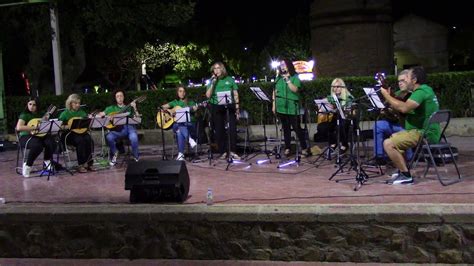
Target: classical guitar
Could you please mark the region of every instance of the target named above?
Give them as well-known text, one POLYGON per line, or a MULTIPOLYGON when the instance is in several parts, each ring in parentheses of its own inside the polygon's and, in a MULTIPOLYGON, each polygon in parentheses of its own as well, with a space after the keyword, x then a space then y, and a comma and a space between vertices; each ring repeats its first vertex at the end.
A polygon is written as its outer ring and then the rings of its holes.
POLYGON ((119 111, 110 113, 110 114, 107 115, 110 117, 109 122, 105 127, 110 130, 116 127, 113 123, 113 117, 118 114, 121 114, 126 112, 130 109, 131 105, 131 103, 135 102, 136 103, 140 103, 147 99, 146 95, 141 95, 135 99, 129 104, 125 106, 119 111))
MULTIPOLYGON (((159 128, 168 129, 172 126, 175 121, 174 114, 175 114, 177 110, 181 109, 183 107, 178 106, 174 106, 176 107, 166 110, 159 110, 156 117, 156 121, 159 128)), ((207 101, 202 101, 204 102, 198 103, 194 106, 199 107, 203 107, 207 106, 207 101)), ((193 107, 193 106, 189 106, 189 107, 193 107)))
POLYGON ((33 128, 37 128, 29 133, 38 137, 43 137, 48 133, 38 133, 39 130, 38 127, 41 122, 42 121, 46 121, 49 117, 51 115, 56 111, 56 106, 52 105, 50 105, 47 109, 46 113, 40 118, 35 118, 30 120, 27 124, 27 126, 33 128))
MULTIPOLYGON (((385 102, 386 107, 381 114, 381 118, 382 118, 394 123, 398 123, 403 124, 404 116, 404 114, 396 110, 389 105, 388 102, 385 102)), ((397 95, 392 91, 390 86, 386 83, 385 76, 383 73, 377 73, 376 75, 376 79, 382 88, 389 89, 390 91, 390 95, 395 98, 399 100, 404 102, 407 101, 410 96, 411 96, 411 92, 407 91, 402 91, 397 95)))

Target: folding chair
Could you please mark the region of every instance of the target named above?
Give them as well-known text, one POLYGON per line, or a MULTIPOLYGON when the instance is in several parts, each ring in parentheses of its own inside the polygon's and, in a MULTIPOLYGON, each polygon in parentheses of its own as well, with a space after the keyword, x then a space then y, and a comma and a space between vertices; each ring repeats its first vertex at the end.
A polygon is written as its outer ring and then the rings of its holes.
POLYGON ((24 162, 26 162, 26 158, 28 154, 29 149, 28 148, 28 144, 29 140, 26 142, 25 147, 22 147, 21 145, 19 132, 15 130, 15 134, 17 143, 17 152, 16 167, 15 169, 17 174, 22 175, 22 171, 24 162), (21 158, 21 163, 20 161, 21 158))
POLYGON ((418 143, 411 162, 410 163, 410 169, 415 168, 418 162, 423 158, 426 164, 423 177, 426 177, 429 168, 433 166, 439 181, 444 186, 450 185, 462 181, 461 177, 453 150, 453 148, 446 138, 444 133, 449 124, 451 116, 451 110, 440 110, 432 114, 426 126, 422 137, 418 143), (447 161, 452 161, 456 170, 457 176, 455 179, 440 175, 435 157, 437 154, 440 157, 442 162, 442 166, 445 166, 447 161), (438 144, 430 144, 426 137, 426 130, 432 124, 440 124, 442 130, 440 139, 438 144))

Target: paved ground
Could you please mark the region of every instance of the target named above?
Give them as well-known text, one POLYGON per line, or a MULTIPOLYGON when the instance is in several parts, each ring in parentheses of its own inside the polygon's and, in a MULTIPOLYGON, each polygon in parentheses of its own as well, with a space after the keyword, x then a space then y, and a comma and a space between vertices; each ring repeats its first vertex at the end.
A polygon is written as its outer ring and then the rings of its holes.
MULTIPOLYGON (((206 161, 199 163, 186 163, 191 182, 189 197, 184 204, 205 204, 207 188, 212 188, 214 195, 214 204, 326 204, 330 203, 345 204, 376 204, 405 202, 410 203, 474 203, 474 137, 451 137, 450 141, 460 149, 460 168, 463 178, 462 182, 446 187, 441 185, 431 171, 427 178, 417 178, 414 185, 395 186, 385 184, 386 175, 378 176, 369 169, 364 167, 370 178, 358 191, 354 191, 356 172, 351 170, 335 176, 332 181, 327 179, 337 171, 333 162, 325 161, 317 168, 311 163, 315 157, 303 160, 300 166, 290 166, 278 169, 278 161, 259 165, 255 162, 266 157, 262 154, 249 161, 252 164, 232 164, 228 171, 224 170, 228 164, 224 161, 213 161, 211 165, 206 161), (334 180, 348 179, 338 182, 334 180)), ((34 177, 26 179, 15 173, 16 151, 0 152, 0 197, 5 198, 7 203, 127 203, 129 199, 129 192, 124 190, 124 180, 126 165, 103 170, 92 173, 70 175, 66 172, 60 172, 48 181, 46 177, 34 177)), ((143 160, 161 160, 161 156, 157 151, 160 147, 142 146, 143 160)), ((452 164, 442 170, 449 175, 453 175, 452 164)), ((393 169, 383 167, 385 172, 391 172, 393 169)), ((423 168, 419 167, 415 172, 419 174, 423 168)))

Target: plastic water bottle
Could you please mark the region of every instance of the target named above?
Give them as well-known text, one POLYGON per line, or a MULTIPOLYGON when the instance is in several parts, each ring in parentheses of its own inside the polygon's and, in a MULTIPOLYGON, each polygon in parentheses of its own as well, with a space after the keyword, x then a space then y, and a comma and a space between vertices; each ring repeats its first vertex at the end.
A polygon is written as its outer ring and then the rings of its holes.
POLYGON ((213 192, 211 188, 208 188, 206 198, 206 205, 211 206, 209 205, 213 205, 213 192))

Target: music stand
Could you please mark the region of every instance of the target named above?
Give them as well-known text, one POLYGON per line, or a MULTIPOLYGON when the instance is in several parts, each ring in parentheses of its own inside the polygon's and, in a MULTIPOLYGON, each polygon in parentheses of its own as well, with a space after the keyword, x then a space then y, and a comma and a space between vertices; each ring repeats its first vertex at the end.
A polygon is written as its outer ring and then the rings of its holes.
POLYGON ((263 107, 265 104, 266 108, 266 113, 270 112, 269 111, 268 108, 268 104, 272 102, 271 101, 270 99, 263 90, 259 87, 250 87, 250 89, 254 94, 259 101, 261 101, 260 108, 260 112, 261 124, 263 125, 264 139, 264 150, 258 152, 252 156, 248 158, 246 158, 246 162, 247 161, 253 158, 262 153, 263 153, 267 156, 267 160, 259 160, 258 159, 257 164, 261 164, 267 161, 271 163, 270 155, 272 152, 267 149, 267 142, 266 127, 266 123, 264 122, 263 115, 263 107))
POLYGON ((230 119, 230 115, 229 106, 232 104, 231 91, 224 91, 222 92, 216 92, 217 99, 218 101, 218 105, 224 106, 224 107, 226 111, 226 120, 227 125, 225 127, 227 134, 227 159, 226 157, 227 162, 226 171, 228 170, 231 164, 235 163, 234 160, 231 155, 231 144, 230 119))
MULTIPOLYGON (((332 104, 330 104, 326 97, 323 99, 315 99, 314 102, 317 107, 318 113, 319 114, 323 114, 327 116, 332 113, 335 113, 336 111, 332 104)), ((328 144, 327 146, 312 163, 315 164, 316 168, 317 168, 323 163, 317 164, 317 162, 326 155, 325 159, 330 160, 331 160, 331 148, 329 141, 330 142, 328 139, 328 144)), ((337 126, 336 129, 336 133, 339 138, 339 126, 337 126)))
POLYGON ((81 118, 79 119, 74 119, 70 127, 71 130, 77 129, 81 129, 85 128, 89 129, 92 121, 92 119, 88 118, 81 118))
MULTIPOLYGON (((49 120, 41 121, 39 125, 38 126, 38 130, 36 134, 57 135, 58 133, 61 129, 63 122, 57 119, 53 119, 49 120)), ((51 174, 55 175, 56 171, 54 162, 52 157, 48 165, 45 166, 46 169, 50 168, 52 170, 48 171, 48 177, 47 179, 49 182, 51 174)), ((59 152, 57 155, 57 161, 59 161, 59 152)), ((40 177, 43 176, 44 172, 43 170, 40 175, 40 177)), ((71 175, 73 175, 71 171, 67 170, 71 175)))
POLYGON ((156 114, 160 116, 160 127, 162 143, 162 160, 168 160, 166 153, 165 141, 164 132, 163 126, 164 126, 165 115, 164 112, 168 112, 161 107, 158 107, 158 114, 156 114))
POLYGON ((91 125, 91 129, 101 129, 101 157, 105 158, 108 154, 108 150, 106 141, 105 136, 105 126, 109 124, 110 120, 109 116, 100 117, 96 116, 95 115, 92 119, 91 125))

